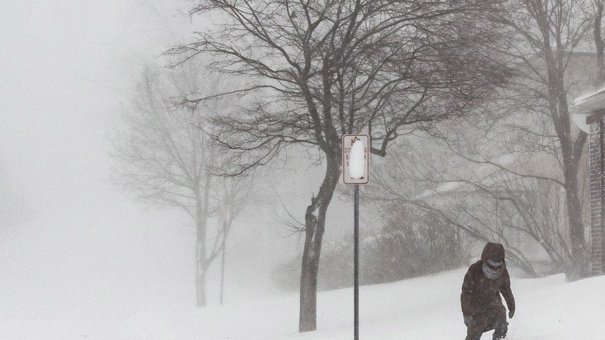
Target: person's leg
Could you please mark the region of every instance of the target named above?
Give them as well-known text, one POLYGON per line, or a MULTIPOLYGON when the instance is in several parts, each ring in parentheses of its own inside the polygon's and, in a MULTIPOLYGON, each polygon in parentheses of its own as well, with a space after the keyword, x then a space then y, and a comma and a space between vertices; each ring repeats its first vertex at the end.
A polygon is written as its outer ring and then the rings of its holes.
POLYGON ((493 336, 492 340, 502 340, 506 338, 508 327, 508 323, 506 317, 506 310, 503 305, 501 309, 499 307, 495 314, 494 323, 493 325, 495 330, 493 336))
POLYGON ((508 322, 505 320, 497 320, 495 324, 495 330, 493 336, 493 340, 502 340, 506 338, 506 336, 508 328, 508 322))
POLYGON ((482 332, 472 327, 467 327, 467 335, 465 339, 466 340, 480 340, 482 333, 482 332))
POLYGON ((488 319, 485 318, 485 316, 475 316, 472 321, 470 325, 467 326, 467 336, 465 340, 480 340, 481 336, 487 327, 488 325, 488 319))

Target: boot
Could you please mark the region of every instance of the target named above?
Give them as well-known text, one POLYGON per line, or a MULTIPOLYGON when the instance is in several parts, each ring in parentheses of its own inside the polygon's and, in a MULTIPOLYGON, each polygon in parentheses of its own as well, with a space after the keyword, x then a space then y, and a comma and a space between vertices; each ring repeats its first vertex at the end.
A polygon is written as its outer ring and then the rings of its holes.
POLYGON ((506 321, 499 321, 501 322, 496 322, 495 327, 495 331, 494 331, 492 339, 495 340, 505 340, 508 328, 508 322, 506 321))

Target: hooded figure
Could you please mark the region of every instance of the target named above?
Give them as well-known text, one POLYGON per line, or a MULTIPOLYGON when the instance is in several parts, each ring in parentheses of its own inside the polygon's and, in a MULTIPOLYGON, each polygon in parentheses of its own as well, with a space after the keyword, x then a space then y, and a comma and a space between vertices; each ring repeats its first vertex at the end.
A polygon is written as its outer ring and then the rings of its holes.
POLYGON ((464 278, 461 296, 461 304, 464 322, 467 327, 467 335, 466 340, 479 340, 484 332, 494 329, 493 340, 505 339, 508 325, 505 309, 500 294, 504 297, 509 311, 509 318, 513 317, 515 310, 515 301, 511 290, 509 274, 506 267, 504 246, 497 243, 488 243, 484 248, 480 260, 470 266, 464 278))

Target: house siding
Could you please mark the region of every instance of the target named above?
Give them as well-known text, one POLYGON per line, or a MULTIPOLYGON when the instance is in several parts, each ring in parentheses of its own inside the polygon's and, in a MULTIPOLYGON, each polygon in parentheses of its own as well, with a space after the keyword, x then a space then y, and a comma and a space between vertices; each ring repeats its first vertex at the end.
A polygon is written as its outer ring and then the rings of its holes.
POLYGON ((590 208, 591 221, 590 236, 591 256, 590 258, 591 274, 596 275, 601 275, 604 271, 604 219, 605 205, 604 207, 605 198, 604 185, 605 175, 603 171, 603 162, 605 158, 605 149, 604 145, 605 131, 602 115, 599 120, 590 125, 589 157, 590 177, 590 208))

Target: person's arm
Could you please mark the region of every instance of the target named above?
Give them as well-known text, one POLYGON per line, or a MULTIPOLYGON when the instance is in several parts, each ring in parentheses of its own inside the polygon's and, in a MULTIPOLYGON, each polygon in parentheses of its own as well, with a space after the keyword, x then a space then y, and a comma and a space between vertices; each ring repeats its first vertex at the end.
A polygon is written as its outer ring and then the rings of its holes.
POLYGON ((510 278, 508 272, 505 267, 505 269, 503 275, 504 281, 503 279, 502 283, 500 287, 500 291, 506 302, 507 306, 509 310, 509 318, 512 318, 515 312, 515 301, 511 288, 510 278))
POLYGON ((475 294, 475 284, 470 268, 469 269, 464 278, 461 295, 461 304, 462 312, 464 317, 475 315, 476 304, 473 303, 474 298, 475 294))

